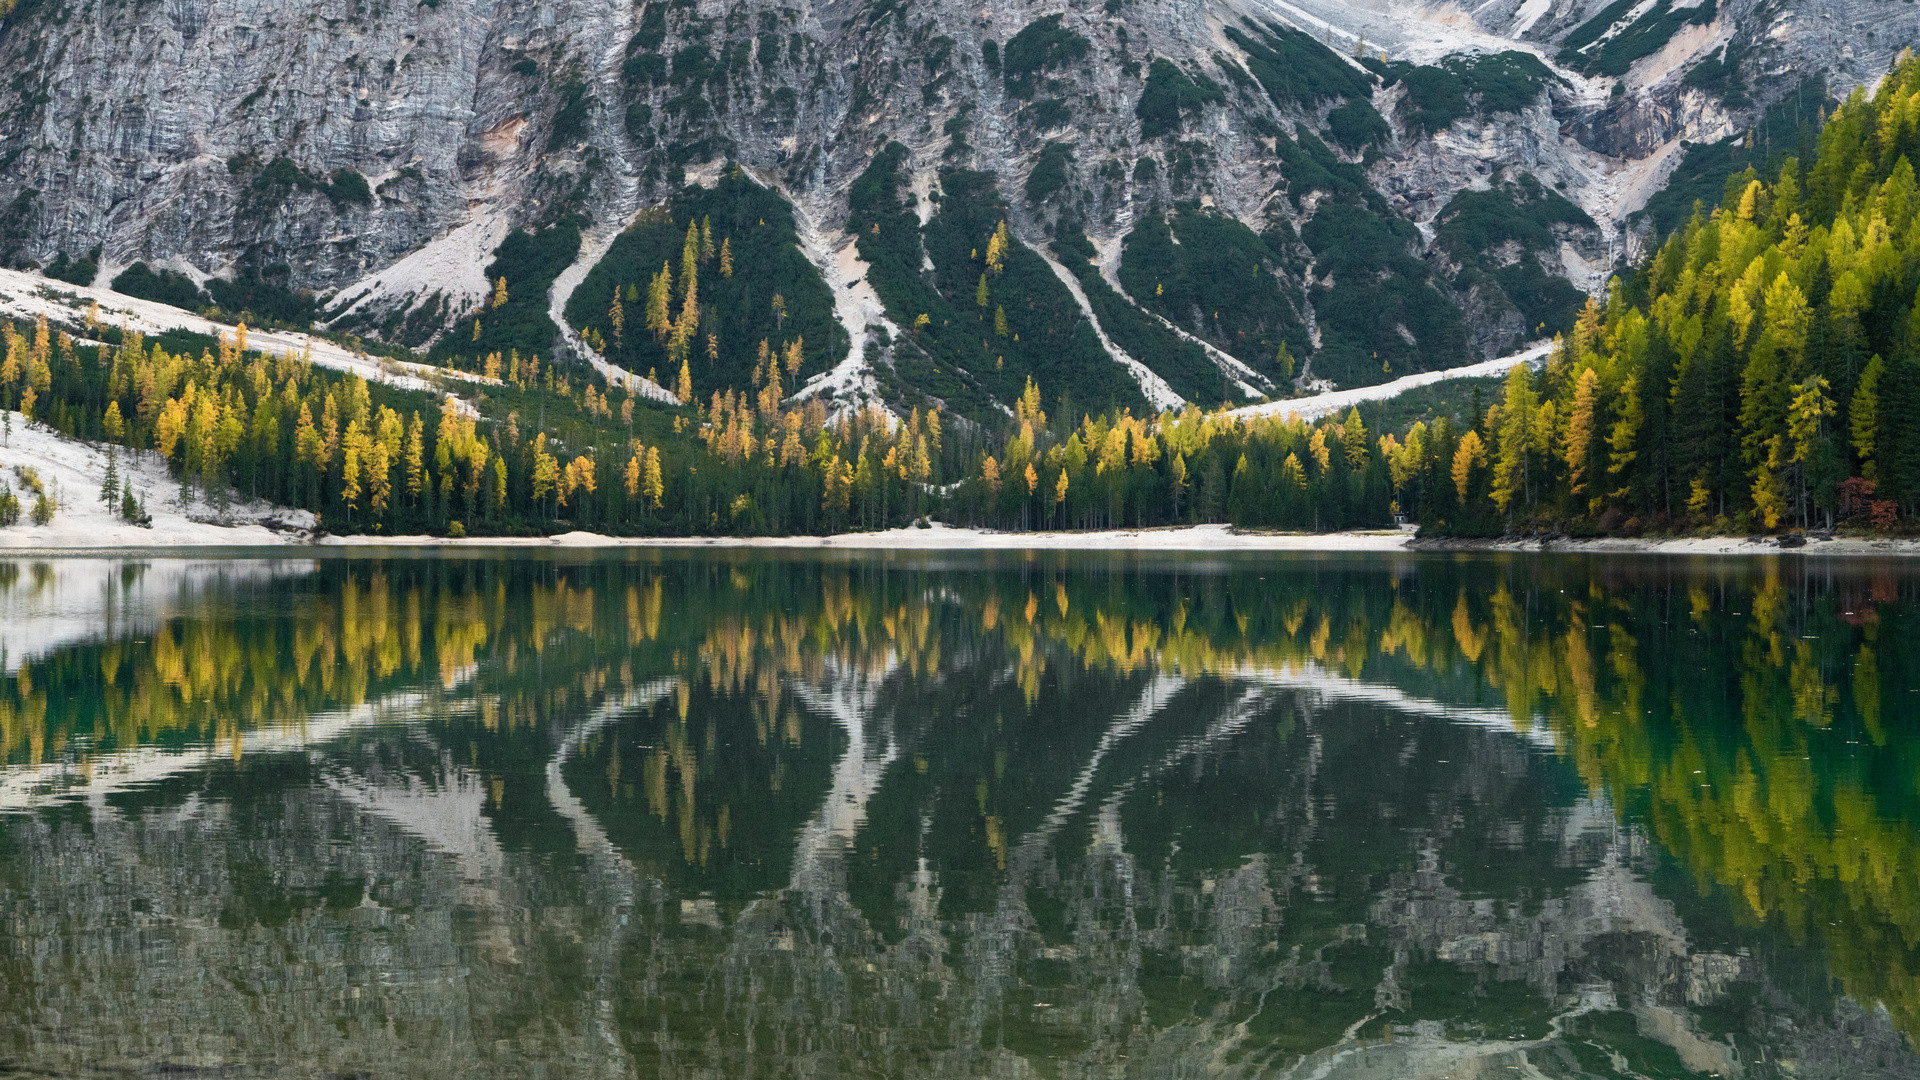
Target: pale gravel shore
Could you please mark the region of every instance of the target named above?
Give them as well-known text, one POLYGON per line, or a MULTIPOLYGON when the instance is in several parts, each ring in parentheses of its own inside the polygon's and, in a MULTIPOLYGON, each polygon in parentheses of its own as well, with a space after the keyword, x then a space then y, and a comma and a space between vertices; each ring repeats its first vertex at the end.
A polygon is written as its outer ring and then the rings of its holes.
POLYGON ((1803 548, 1782 548, 1771 542, 1744 538, 1559 540, 1545 544, 1535 541, 1416 541, 1409 531, 1364 531, 1318 534, 1237 531, 1227 524, 1090 532, 1003 532, 933 525, 927 529, 909 528, 828 536, 624 538, 577 531, 544 538, 476 538, 329 536, 318 541, 323 546, 354 548, 408 547, 617 548, 750 548, 937 551, 997 550, 1190 552, 1197 553, 1241 552, 1355 553, 1362 554, 1481 552, 1727 556, 1920 556, 1920 540, 1849 538, 1810 542, 1803 548))
POLYGON ((1595 554, 1645 554, 1679 556, 1752 556, 1867 557, 1920 555, 1920 540, 1901 538, 1841 537, 1829 540, 1809 539, 1803 547, 1780 548, 1774 537, 1722 537, 1653 539, 1609 537, 1588 539, 1510 540, 1415 541, 1408 545, 1408 550, 1434 552, 1492 551, 1522 553, 1595 554))
POLYGON ((1004 532, 934 525, 927 527, 825 536, 624 538, 577 531, 544 538, 475 538, 331 536, 319 540, 320 545, 363 548, 392 547, 651 548, 754 548, 935 551, 950 550, 1043 550, 1223 552, 1238 551, 1362 552, 1383 553, 1404 551, 1410 534, 1401 531, 1318 534, 1249 533, 1218 525, 1090 532, 1004 532))
POLYGON ((1920 540, 1849 538, 1810 541, 1802 548, 1781 548, 1772 541, 1733 537, 1688 539, 1498 540, 1418 541, 1406 531, 1364 531, 1321 534, 1236 531, 1226 524, 1091 532, 1003 532, 938 525, 826 536, 754 537, 617 537, 578 531, 543 537, 313 536, 295 527, 276 532, 257 524, 229 528, 185 521, 156 522, 154 530, 129 527, 81 528, 59 521, 46 529, 22 525, 0 531, 0 559, 10 552, 87 553, 160 549, 208 553, 231 549, 289 546, 372 553, 383 549, 426 550, 762 549, 872 551, 1051 551, 1201 553, 1249 552, 1378 555, 1434 555, 1480 553, 1743 557, 1902 557, 1920 555, 1920 540))

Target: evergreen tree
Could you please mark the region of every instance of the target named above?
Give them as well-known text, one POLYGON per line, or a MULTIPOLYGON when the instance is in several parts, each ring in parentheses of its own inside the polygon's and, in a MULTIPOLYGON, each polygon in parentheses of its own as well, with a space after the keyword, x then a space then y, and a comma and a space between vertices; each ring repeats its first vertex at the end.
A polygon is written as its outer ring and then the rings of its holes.
POLYGON ((101 502, 111 510, 117 502, 120 494, 120 475, 117 462, 117 453, 114 447, 108 446, 106 457, 106 464, 99 497, 101 502))

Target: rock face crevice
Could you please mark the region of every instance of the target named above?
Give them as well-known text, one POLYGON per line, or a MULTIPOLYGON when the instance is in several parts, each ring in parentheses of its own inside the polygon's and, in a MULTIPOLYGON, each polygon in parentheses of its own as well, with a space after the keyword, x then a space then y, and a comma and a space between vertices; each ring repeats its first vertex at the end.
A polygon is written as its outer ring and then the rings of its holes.
MULTIPOLYGON (((43 266, 99 248, 97 284, 140 261, 194 278, 257 278, 346 305, 404 311, 439 298, 434 317, 451 321, 479 304, 490 250, 509 229, 571 217, 602 236, 728 158, 777 183, 822 230, 844 226, 848 188, 886 142, 905 143, 919 172, 957 165, 996 174, 1017 236, 1041 248, 1064 218, 1105 248, 1150 212, 1186 205, 1233 217, 1274 241, 1297 235, 1333 193, 1304 158, 1302 131, 1328 148, 1321 165, 1358 169, 1374 212, 1415 226, 1424 245, 1453 197, 1527 175, 1579 206, 1594 223, 1563 238, 1590 275, 1547 253, 1540 265, 1590 291, 1622 250, 1624 218, 1657 189, 1682 140, 1709 141, 1744 131, 1768 101, 1821 70, 1836 92, 1874 78, 1920 27, 1920 12, 1869 10, 1862 0, 1727 0, 1615 75, 1561 46, 1605 6, 1550 0, 1480 6, 1471 18, 1385 3, 1132 0, 1104 5, 1016 0, 983 8, 876 0, 590 3, 573 0, 438 0, 413 6, 355 0, 181 0, 128 6, 103 0, 21 2, 0 26, 0 49, 13 89, 0 124, 0 261, 43 266), (1404 83, 1371 91, 1385 129, 1344 147, 1332 116, 1340 95, 1279 100, 1239 35, 1251 23, 1295 28, 1359 71, 1355 55, 1414 65, 1506 50, 1532 53, 1556 75, 1513 112, 1482 104, 1435 132, 1408 126, 1404 83), (1140 113, 1159 63, 1191 90, 1166 121, 1145 125, 1140 113), (1702 64, 1728 66, 1725 79, 1688 78, 1702 64), (1065 169, 1043 183, 1040 168, 1050 152, 1065 169)), ((1474 359, 1515 342, 1514 312, 1488 285, 1439 276, 1466 325, 1474 359)), ((1302 264, 1281 269, 1295 293, 1323 298, 1307 283, 1332 274, 1305 250, 1302 264)))

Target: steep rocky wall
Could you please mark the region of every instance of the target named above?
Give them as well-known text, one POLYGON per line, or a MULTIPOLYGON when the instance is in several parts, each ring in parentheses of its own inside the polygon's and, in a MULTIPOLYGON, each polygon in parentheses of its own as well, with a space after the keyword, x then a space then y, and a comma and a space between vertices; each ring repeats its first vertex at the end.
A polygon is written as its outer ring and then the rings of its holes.
MULTIPOLYGON (((887 141, 904 142, 919 191, 947 164, 997 173, 1016 234, 1041 247, 1064 213, 1103 245, 1127 234, 1150 209, 1189 200, 1279 237, 1298 232, 1319 201, 1282 196, 1303 183, 1281 144, 1302 128, 1325 136, 1331 102, 1280 105, 1243 73, 1247 53, 1227 33, 1250 17, 1293 25, 1336 50, 1429 64, 1451 55, 1519 48, 1553 61, 1558 43, 1604 6, 1531 0, 1462 12, 1324 0, 1013 2, 982 8, 861 0, 798 4, 599 0, 434 0, 414 6, 359 0, 167 0, 129 5, 100 0, 27 0, 6 17, 0 40, 13 92, 0 124, 0 258, 17 265, 100 249, 98 283, 137 260, 166 265, 196 278, 250 276, 326 296, 406 308, 444 292, 448 319, 472 310, 485 286, 478 270, 508 228, 570 216, 603 240, 687 179, 731 156, 782 187, 831 244, 845 216, 847 187, 887 141), (1157 57, 1221 92, 1180 112, 1170 130, 1146 133, 1137 114, 1147 71, 1157 57), (1013 41, 1043 16, 1056 15, 1067 48, 1012 78, 1013 41), (1019 196, 1049 143, 1071 148, 1064 179, 1038 200, 1019 196)), ((1823 69, 1839 87, 1871 79, 1920 26, 1920 16, 1848 0, 1726 1, 1615 79, 1567 70, 1523 109, 1466 116, 1431 134, 1407 126, 1398 87, 1372 94, 1390 128, 1369 148, 1333 149, 1364 172, 1389 215, 1420 226, 1417 256, 1453 195, 1526 174, 1563 193, 1595 220, 1540 264, 1593 290, 1620 247, 1622 217, 1658 188, 1682 141, 1724 137, 1782 87, 1823 69), (1730 99, 1684 82, 1696 62, 1733 55, 1745 77, 1745 98, 1730 99)), ((1478 355, 1514 344, 1512 313, 1453 280, 1478 355)), ((1299 267, 1276 269, 1290 290, 1309 295, 1314 252, 1295 246, 1299 267)))

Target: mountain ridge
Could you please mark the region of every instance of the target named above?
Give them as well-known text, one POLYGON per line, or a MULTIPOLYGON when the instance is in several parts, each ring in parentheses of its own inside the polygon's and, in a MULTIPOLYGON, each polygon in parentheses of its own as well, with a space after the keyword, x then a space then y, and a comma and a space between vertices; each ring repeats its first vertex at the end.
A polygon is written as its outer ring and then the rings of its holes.
MULTIPOLYGON (((1862 49, 1792 27, 1865 6, 1833 2, 1604 8, 1592 3, 1483 6, 1471 12, 1328 3, 1016 3, 977 12, 880 0, 794 7, 666 1, 626 6, 445 0, 408 11, 329 0, 298 7, 204 0, 165 10, 43 0, 14 6, 0 31, 0 53, 15 60, 15 104, 0 120, 0 258, 97 281, 168 289, 257 317, 308 318, 452 359, 459 345, 485 346, 493 267, 508 271, 514 234, 545 269, 507 275, 527 332, 505 346, 618 362, 584 341, 608 329, 562 316, 604 250, 693 181, 709 191, 734 166, 792 205, 798 242, 832 296, 847 351, 808 359, 816 391, 907 408, 955 399, 975 417, 1006 408, 1041 360, 987 369, 990 346, 941 366, 912 331, 917 311, 853 262, 853 190, 889 143, 906 149, 901 182, 921 231, 937 223, 944 169, 992 178, 990 205, 1056 282, 1029 299, 1060 314, 1030 330, 1085 342, 1059 388, 1091 400, 1120 372, 1143 407, 1174 404, 1153 385, 1188 387, 1181 400, 1287 393, 1290 379, 1351 387, 1496 356, 1568 317, 1620 256, 1634 257, 1649 231, 1623 219, 1688 152, 1682 137, 1729 134, 1811 67, 1832 68, 1838 86, 1869 71, 1917 19, 1894 12, 1862 49), (1229 265, 1267 286, 1233 310, 1265 311, 1245 327, 1218 327, 1202 304, 1158 300, 1174 275, 1213 295, 1229 265), (1528 226, 1475 247, 1447 228, 1475 208, 1528 226), (1218 265, 1183 257, 1182 230, 1225 236, 1218 265), (1158 224, 1171 230, 1170 245, 1132 243, 1158 224), (1083 274, 1082 235, 1097 253, 1097 274, 1083 274), (1129 267, 1129 250, 1164 256, 1129 267)), ((920 266, 965 311, 957 254, 940 266, 923 237, 920 266)), ((723 370, 755 343, 722 333, 723 370)), ((744 385, 695 370, 696 391, 744 385)))

